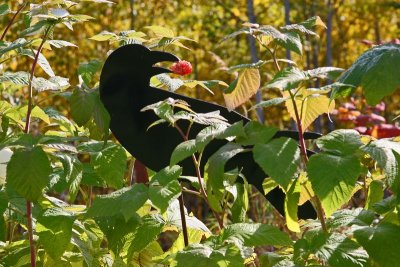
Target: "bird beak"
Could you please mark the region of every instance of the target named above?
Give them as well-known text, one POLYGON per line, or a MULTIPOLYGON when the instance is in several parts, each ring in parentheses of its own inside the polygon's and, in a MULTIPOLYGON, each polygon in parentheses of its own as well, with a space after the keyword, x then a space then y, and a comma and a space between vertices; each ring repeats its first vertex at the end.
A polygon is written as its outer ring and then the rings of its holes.
POLYGON ((167 61, 174 62, 179 61, 179 58, 178 58, 174 55, 170 53, 159 51, 151 51, 150 58, 149 56, 151 65, 153 65, 157 63, 167 61))
MULTIPOLYGON (((174 55, 170 53, 159 51, 151 51, 150 58, 149 56, 151 65, 153 65, 157 63, 166 61, 173 62, 179 61, 179 58, 178 58, 174 55)), ((161 67, 153 66, 151 70, 151 76, 157 75, 163 73, 172 73, 172 71, 168 69, 161 67)))

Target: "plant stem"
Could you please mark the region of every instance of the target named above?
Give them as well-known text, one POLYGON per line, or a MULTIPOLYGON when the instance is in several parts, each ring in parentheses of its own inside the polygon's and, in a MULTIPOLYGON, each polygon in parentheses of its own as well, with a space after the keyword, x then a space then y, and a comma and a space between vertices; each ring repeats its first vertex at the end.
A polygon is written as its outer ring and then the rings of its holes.
MULTIPOLYGON (((303 135, 303 131, 301 119, 299 115, 298 109, 295 101, 295 97, 291 91, 289 90, 290 97, 291 99, 295 114, 297 129, 298 127, 299 139, 300 149, 301 155, 303 159, 304 167, 306 167, 308 162, 307 149, 306 151, 305 140, 303 135)), ((324 213, 321 202, 317 196, 314 196, 313 199, 314 202, 317 210, 317 215, 321 223, 321 226, 324 232, 327 232, 327 229, 325 220, 324 213)))
POLYGON ((187 226, 186 221, 185 213, 184 208, 184 203, 183 194, 182 192, 178 199, 179 200, 180 212, 182 224, 182 229, 184 240, 185 247, 189 245, 188 234, 187 226))
MULTIPOLYGON (((51 26, 49 26, 46 31, 39 46, 33 62, 32 67, 30 73, 28 89, 28 107, 26 117, 26 122, 25 126, 24 131, 27 135, 29 133, 30 127, 31 114, 33 107, 33 90, 32 83, 38 59, 44 44, 46 41, 48 33, 50 32, 51 26)), ((26 201, 26 208, 27 226, 29 239, 30 249, 31 267, 36 267, 36 262, 35 245, 33 240, 32 217, 32 204, 30 201, 26 201)))
MULTIPOLYGON (((300 151, 303 161, 305 167, 307 166, 308 160, 307 152, 304 138, 302 125, 301 118, 299 114, 295 99, 295 95, 296 95, 298 91, 298 89, 294 95, 291 90, 288 90, 292 103, 295 115, 296 123, 299 135, 299 139, 300 151)), ((312 202, 314 202, 314 205, 316 209, 318 218, 321 222, 321 226, 324 232, 328 232, 327 229, 325 220, 324 213, 320 199, 316 196, 312 197, 312 202)), ((281 69, 277 60, 276 55, 276 50, 275 48, 273 52, 267 47, 266 46, 267 51, 271 54, 274 64, 278 72, 279 71, 282 70, 281 69)))
MULTIPOLYGON (((200 164, 198 160, 194 154, 193 153, 192 158, 193 162, 195 166, 196 174, 199 183, 200 191, 204 198, 204 199, 211 210, 218 223, 220 230, 224 228, 223 222, 216 212, 211 206, 209 203, 207 194, 203 186, 201 174, 200 169, 200 164)), ((179 126, 175 123, 174 126, 177 130, 183 139, 184 141, 188 141, 188 137, 189 133, 187 131, 186 135, 179 126)))
POLYGON ((35 248, 33 240, 32 218, 32 204, 30 201, 26 201, 26 212, 27 224, 28 232, 30 247, 30 251, 31 267, 36 267, 36 261, 35 248))
POLYGON ((2 34, 0 38, 0 41, 4 41, 3 40, 6 34, 12 25, 14 21, 17 16, 22 10, 26 5, 29 2, 26 2, 22 4, 13 16, 6 27, 2 34))

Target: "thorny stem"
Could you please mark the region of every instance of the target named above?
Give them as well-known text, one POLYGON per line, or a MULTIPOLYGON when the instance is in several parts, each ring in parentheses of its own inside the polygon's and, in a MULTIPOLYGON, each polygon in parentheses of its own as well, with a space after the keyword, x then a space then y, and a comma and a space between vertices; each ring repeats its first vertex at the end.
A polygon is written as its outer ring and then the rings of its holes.
MULTIPOLYGON (((300 153, 301 153, 304 165, 304 167, 306 167, 308 162, 307 149, 306 150, 305 140, 303 134, 303 130, 302 125, 301 118, 299 114, 295 99, 295 95, 298 91, 298 89, 294 95, 290 90, 288 90, 292 103, 295 115, 296 123, 299 136, 300 153)), ((325 220, 324 213, 320 199, 316 196, 314 196, 311 201, 315 203, 315 207, 317 211, 317 216, 321 223, 321 226, 324 232, 328 232, 325 220)), ((276 55, 276 49, 272 52, 268 47, 267 50, 271 55, 274 62, 274 64, 277 70, 280 71, 281 69, 277 60, 276 55)))
MULTIPOLYGON (((38 60, 40 54, 44 44, 46 42, 47 36, 51 29, 52 26, 48 27, 40 44, 34 59, 31 70, 28 88, 28 107, 26 117, 26 122, 24 130, 25 134, 29 133, 30 128, 30 124, 31 114, 33 107, 33 89, 32 84, 35 70, 38 60)), ((30 246, 30 250, 31 266, 36 267, 36 262, 35 247, 33 239, 32 218, 32 205, 31 201, 26 201, 26 207, 27 227, 29 239, 30 246)))
MULTIPOLYGON (((209 206, 212 212, 218 223, 220 230, 224 228, 223 222, 216 212, 211 206, 209 203, 207 194, 203 186, 201 174, 200 169, 200 164, 198 160, 194 154, 193 153, 192 158, 193 162, 195 166, 196 174, 198 181, 201 193, 208 206, 209 206)), ((174 126, 180 134, 184 141, 188 141, 188 134, 189 133, 185 134, 184 133, 180 127, 175 123, 174 126)))
POLYGON ((185 215, 184 208, 184 203, 183 194, 182 192, 178 199, 179 200, 180 212, 181 217, 182 225, 183 234, 185 247, 189 245, 188 234, 187 228, 185 215))
POLYGON ((26 2, 22 4, 13 16, 6 27, 2 34, 0 38, 0 41, 4 41, 3 40, 6 34, 14 22, 14 21, 17 16, 22 10, 26 5, 28 3, 26 2))

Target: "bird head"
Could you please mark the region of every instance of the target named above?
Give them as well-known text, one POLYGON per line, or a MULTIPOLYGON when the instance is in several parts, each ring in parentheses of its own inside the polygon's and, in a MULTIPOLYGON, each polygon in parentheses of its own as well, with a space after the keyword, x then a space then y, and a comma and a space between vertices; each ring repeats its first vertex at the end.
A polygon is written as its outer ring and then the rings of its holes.
POLYGON ((141 90, 147 88, 150 82, 150 78, 155 75, 172 72, 171 70, 153 65, 166 61, 175 62, 180 60, 174 55, 166 52, 158 51, 152 51, 143 45, 135 44, 130 44, 121 47, 112 52, 104 64, 100 78, 100 96, 104 103, 106 99, 116 94, 121 94, 120 90, 141 90))

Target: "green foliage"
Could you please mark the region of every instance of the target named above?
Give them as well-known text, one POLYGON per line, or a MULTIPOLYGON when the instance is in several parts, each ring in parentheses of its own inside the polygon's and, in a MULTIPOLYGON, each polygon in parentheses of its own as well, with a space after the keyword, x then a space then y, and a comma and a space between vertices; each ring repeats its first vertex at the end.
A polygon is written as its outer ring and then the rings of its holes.
MULTIPOLYGON (((392 94, 400 85, 400 74, 399 69, 395 67, 400 57, 400 45, 392 44, 383 45, 377 46, 363 53, 345 73, 340 77, 339 82, 362 87, 365 93, 366 100, 372 105, 376 104, 385 96, 392 94)), ((336 90, 334 92, 335 97, 342 95, 348 95, 348 91, 336 90)))
MULTIPOLYGON (((240 58, 240 62, 227 58, 228 65, 217 56, 204 52, 211 47, 206 43, 204 34, 215 35, 215 31, 207 30, 212 23, 199 24, 180 12, 176 3, 154 9, 168 12, 172 7, 179 30, 154 25, 138 30, 115 31, 114 25, 106 31, 101 29, 103 21, 113 9, 125 9, 126 2, 116 6, 106 0, 63 1, 39 1, 31 5, 11 3, 0 4, 0 14, 4 30, 0 46, 0 83, 3 99, 0 103, 0 146, 13 152, 11 158, 0 162, 0 166, 7 165, 5 180, 0 180, 0 266, 29 266, 31 257, 35 255, 38 266, 250 266, 258 264, 267 266, 397 266, 399 261, 399 238, 400 147, 397 139, 369 139, 351 130, 337 130, 321 137, 315 143, 321 151, 307 158, 300 135, 300 146, 294 139, 282 138, 272 139, 279 130, 254 121, 230 125, 217 113, 198 113, 180 99, 167 99, 148 106, 143 111, 152 111, 160 118, 149 127, 165 122, 170 126, 199 124, 204 128, 194 136, 189 134, 191 128, 184 129, 192 139, 182 141, 171 154, 170 166, 151 174, 149 183, 128 185, 132 175, 126 151, 109 136, 110 117, 100 100, 98 89, 99 75, 107 50, 130 43, 140 43, 150 48, 170 51, 195 58, 195 79, 186 80, 164 74, 152 78, 150 84, 173 91, 185 86, 197 94, 196 86, 209 92, 219 87, 230 111, 239 107, 254 109, 275 107, 283 103, 289 114, 305 131, 320 114, 331 112, 335 102, 328 99, 349 94, 357 87, 363 88, 368 103, 376 103, 399 87, 400 73, 396 67, 400 53, 399 44, 386 44, 373 47, 364 53, 338 78, 344 69, 329 66, 302 70, 303 64, 296 55, 290 60, 278 57, 286 50, 308 59, 318 36, 315 27, 326 27, 319 17, 313 17, 303 22, 280 27, 244 23, 243 28, 228 35, 224 40, 236 38, 235 44, 223 49, 225 57, 240 58), (258 201, 240 170, 226 170, 229 160, 241 153, 250 153, 268 177, 264 185, 267 192, 279 185, 286 193, 284 206, 285 220, 269 214, 262 217, 258 201), (262 58, 256 63, 245 62, 246 57, 241 57, 242 43, 236 37, 243 34, 252 36, 260 46, 262 58), (319 213, 319 220, 298 221, 299 205, 310 199, 319 213), (193 158, 194 167, 199 169, 198 177, 182 177, 183 169, 178 165, 187 158, 193 158), (210 144, 214 139, 227 141, 206 163, 200 160, 210 144), (182 193, 186 201, 191 193, 202 210, 191 209, 191 213, 179 205, 178 198, 182 193), (228 83, 218 80, 203 80, 218 69, 237 76, 228 83), (89 35, 91 50, 80 40, 82 35, 77 34, 71 43, 65 33, 76 29, 89 35), (268 100, 248 104, 260 87, 268 100), (100 14, 99 24, 92 28, 87 23, 94 18, 86 14, 90 9, 90 14, 100 14), (347 208, 350 198, 364 197, 354 208, 347 208), (211 215, 203 221, 197 217, 209 210, 211 215), (211 67, 205 77, 203 65, 206 61, 211 67), (198 45, 191 47, 194 39, 202 40, 200 51, 198 45), (184 34, 188 30, 194 35, 192 39, 175 33, 184 34), (282 94, 274 98, 273 88, 282 94), (76 59, 84 62, 69 66, 76 59), (337 80, 329 85, 323 82, 337 80), (189 244, 184 243, 187 233, 189 244)), ((201 21, 226 15, 212 2, 213 12, 209 11, 203 4, 193 5, 193 10, 204 16, 201 21)), ((228 4, 228 13, 242 20, 239 9, 228 4)), ((228 23, 219 28, 229 32, 233 27, 228 23)), ((338 28, 342 31, 348 31, 343 20, 338 28)), ((155 24, 164 25, 152 14, 155 24)))

